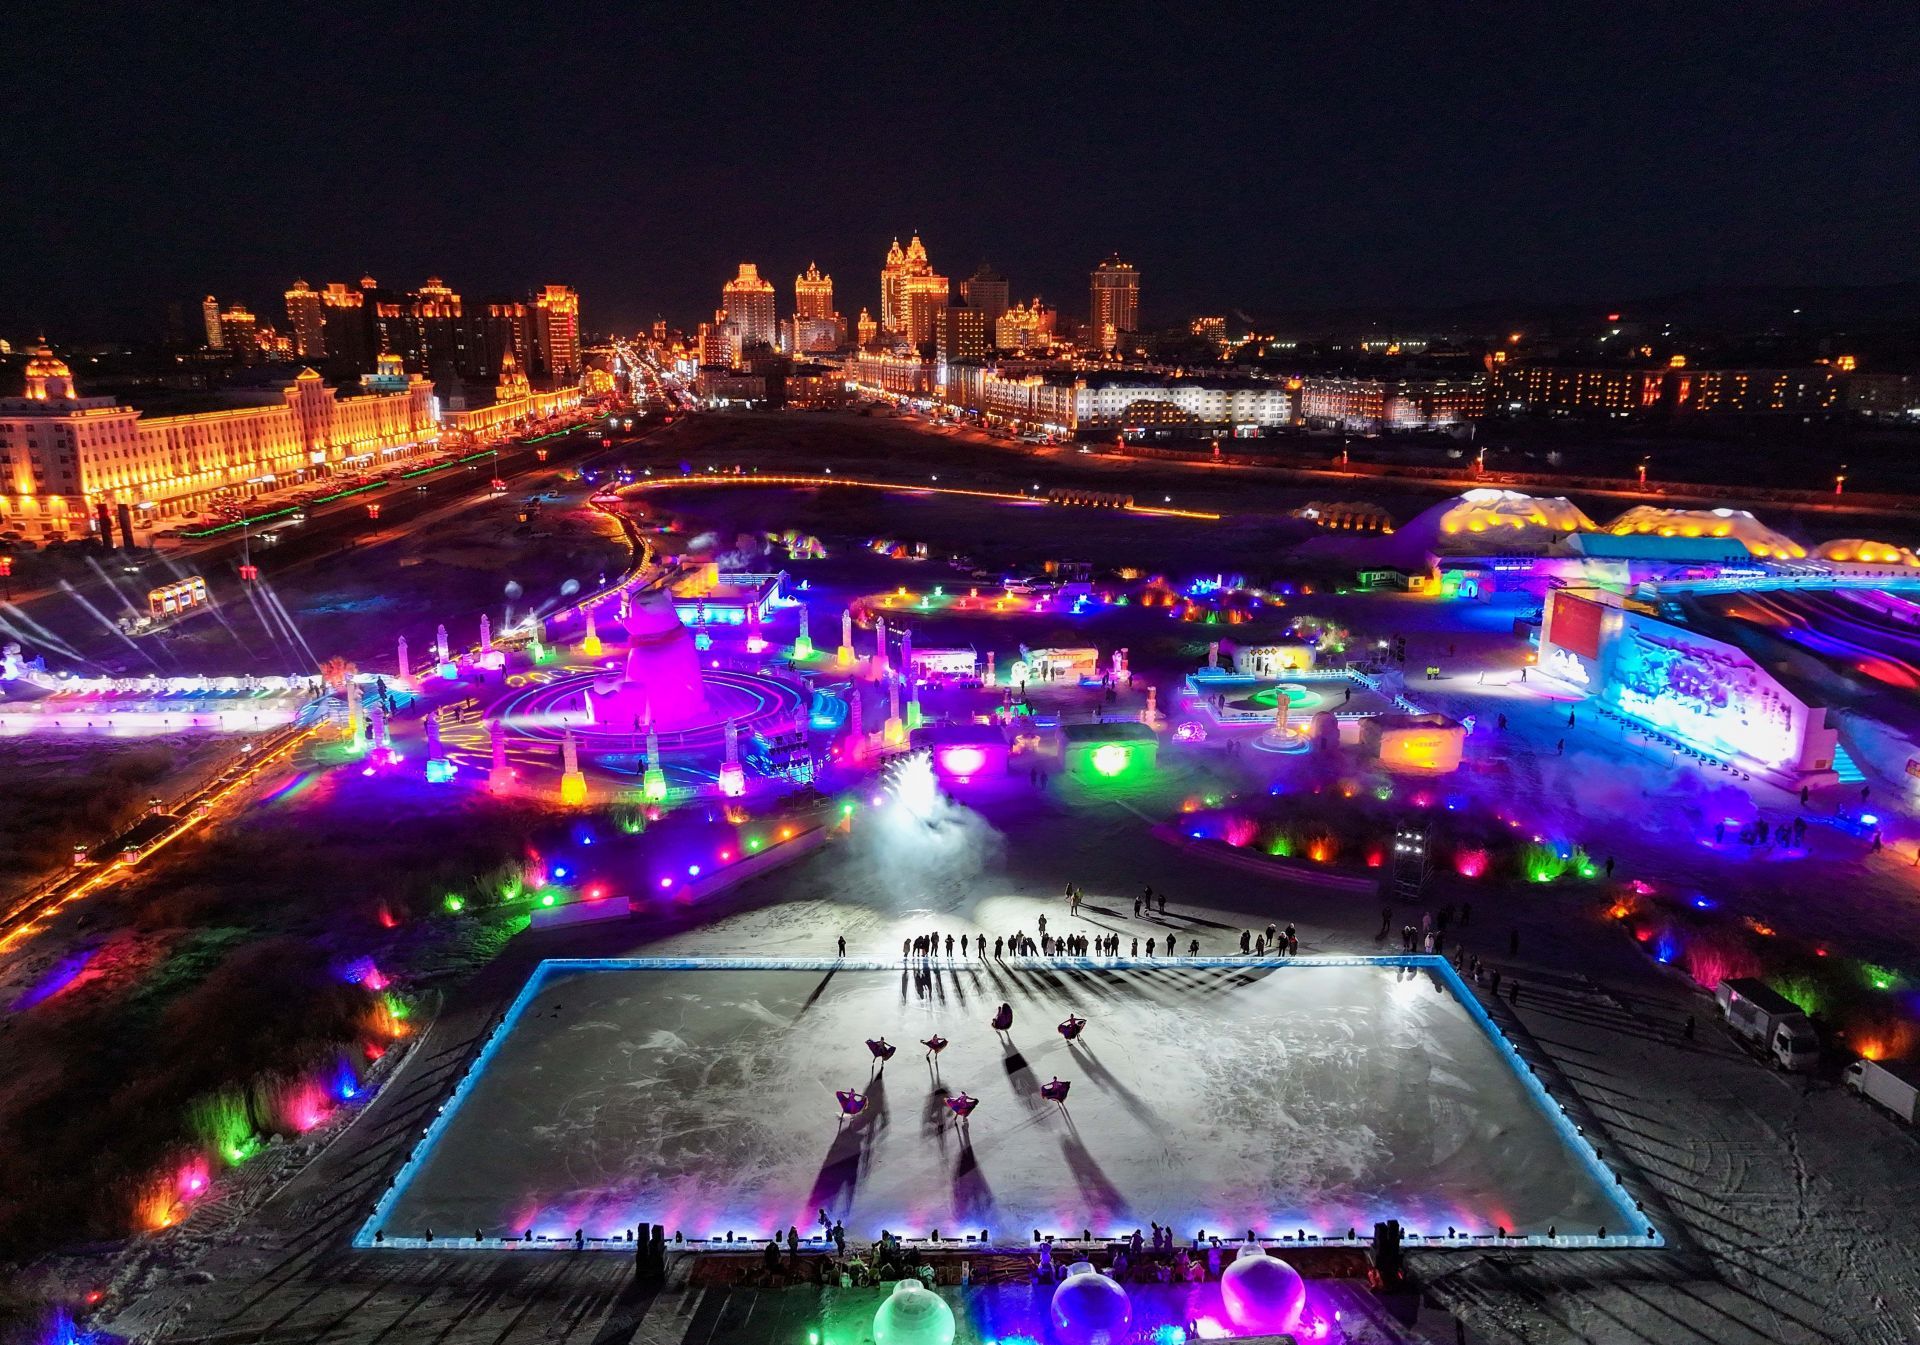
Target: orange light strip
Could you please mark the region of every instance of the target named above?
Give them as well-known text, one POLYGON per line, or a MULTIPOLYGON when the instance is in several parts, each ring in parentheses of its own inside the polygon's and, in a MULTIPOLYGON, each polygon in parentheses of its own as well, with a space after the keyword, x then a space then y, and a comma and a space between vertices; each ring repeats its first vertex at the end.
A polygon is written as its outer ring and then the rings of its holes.
MULTIPOLYGON (((1046 505, 1064 503, 1039 496, 975 489, 877 481, 829 475, 780 474, 776 475, 731 475, 708 474, 635 482, 619 487, 620 491, 674 488, 693 485, 790 485, 847 486, 913 493, 947 495, 1046 505)), ((1128 504, 1122 507, 1125 512, 1144 515, 1186 518, 1218 522, 1222 516, 1217 513, 1128 504)))
POLYGON ((241 774, 190 806, 177 825, 153 840, 141 854, 139 863, 125 865, 116 858, 92 867, 88 877, 60 895, 30 896, 19 900, 5 918, 12 927, 0 938, 0 952, 9 949, 44 926, 45 920, 71 903, 103 887, 130 876, 152 854, 210 817, 213 808, 233 793, 256 780, 261 771, 285 755, 315 731, 307 727, 277 747, 253 760, 241 774), (45 904, 27 914, 37 901, 45 904))

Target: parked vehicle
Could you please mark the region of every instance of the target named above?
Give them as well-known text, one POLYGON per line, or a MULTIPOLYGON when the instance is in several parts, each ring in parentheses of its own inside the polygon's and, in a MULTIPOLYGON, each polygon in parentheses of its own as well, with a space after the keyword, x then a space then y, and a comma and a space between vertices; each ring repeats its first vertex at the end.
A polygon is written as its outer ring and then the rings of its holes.
POLYGON ((1847 1068, 1843 1079, 1848 1088, 1893 1112, 1901 1121, 1910 1124, 1920 1123, 1920 1067, 1911 1062, 1882 1062, 1860 1058, 1847 1068))
POLYGON ((1716 1000, 1729 1027, 1743 1042, 1782 1069, 1792 1072, 1807 1072, 1817 1067, 1820 1051, 1818 1037, 1804 1011, 1754 977, 1722 980, 1716 989, 1716 1000))

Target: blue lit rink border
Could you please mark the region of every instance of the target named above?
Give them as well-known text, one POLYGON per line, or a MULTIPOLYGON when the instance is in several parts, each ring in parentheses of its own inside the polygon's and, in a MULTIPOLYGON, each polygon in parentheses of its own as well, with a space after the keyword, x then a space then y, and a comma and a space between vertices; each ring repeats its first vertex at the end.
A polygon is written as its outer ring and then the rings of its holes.
MULTIPOLYGON (((1141 958, 1007 957, 996 960, 1012 970, 1103 971, 1198 969, 1283 971, 1288 968, 1367 967, 1410 969, 1432 973, 1465 1010, 1560 1139, 1563 1148, 1577 1158, 1614 1208, 1620 1227, 1642 1231, 1606 1236, 1525 1234, 1405 1235, 1407 1248, 1483 1249, 1488 1248, 1620 1249, 1666 1247, 1666 1239, 1626 1191, 1623 1176, 1607 1166, 1591 1142, 1510 1043, 1452 965, 1440 955, 1400 954, 1367 956, 1141 958)), ((534 1234, 533 1238, 376 1237, 502 1045, 551 976, 596 971, 910 971, 927 966, 964 968, 978 961, 936 958, 834 959, 723 957, 547 959, 539 963, 350 1243, 357 1249, 501 1251, 523 1249, 615 1251, 632 1256, 634 1243, 623 1238, 588 1236, 578 1245, 571 1235, 534 1234)), ((903 1243, 933 1249, 1031 1252, 1030 1242, 981 1244, 971 1235, 935 1242, 903 1237, 903 1243)), ((761 1246, 751 1229, 738 1241, 690 1238, 669 1245, 672 1250, 757 1252, 761 1246)), ((1345 1237, 1308 1234, 1302 1246, 1352 1246, 1345 1237)), ((1071 1238, 1054 1238, 1056 1248, 1105 1247, 1111 1239, 1097 1235, 1090 1245, 1071 1238)), ((1295 1238, 1275 1233, 1262 1238, 1275 1245, 1294 1244, 1295 1238)), ((802 1239, 810 1247, 824 1244, 817 1232, 802 1239)))

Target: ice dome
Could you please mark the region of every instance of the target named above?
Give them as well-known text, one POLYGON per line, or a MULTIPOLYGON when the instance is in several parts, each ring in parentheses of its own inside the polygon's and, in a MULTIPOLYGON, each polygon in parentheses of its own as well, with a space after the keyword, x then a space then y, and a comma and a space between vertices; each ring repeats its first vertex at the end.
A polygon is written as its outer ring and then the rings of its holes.
POLYGON ((1600 531, 1597 524, 1565 497, 1537 497, 1511 490, 1478 487, 1433 505, 1399 526, 1385 521, 1372 530, 1355 515, 1300 543, 1294 550, 1297 556, 1359 566, 1391 565, 1406 568, 1425 568, 1431 555, 1521 551, 1544 552, 1567 534, 1600 531))
POLYGON ((1518 545, 1543 546, 1568 533, 1598 531, 1598 525, 1565 497, 1537 497, 1511 490, 1478 487, 1428 508, 1398 530, 1398 539, 1423 551, 1457 551, 1462 549, 1511 548, 1518 545))
POLYGON ((1627 511, 1608 524, 1605 531, 1615 535, 1650 534, 1665 537, 1731 538, 1742 543, 1753 556, 1760 558, 1801 559, 1808 553, 1799 544, 1762 524, 1748 511, 1725 508, 1690 510, 1641 505, 1627 511))
POLYGON ((1813 553, 1815 558, 1830 562, 1913 567, 1920 567, 1920 558, 1911 549, 1886 543, 1854 538, 1830 540, 1817 546, 1813 553))
POLYGON ((1250 1244, 1241 1248, 1236 1258, 1221 1274, 1221 1295, 1229 1317, 1235 1329, 1256 1334, 1282 1334, 1294 1331, 1305 1309, 1306 1290, 1302 1276, 1290 1264, 1267 1253, 1263 1247, 1250 1244))
POLYGON ((1051 1316, 1055 1338, 1063 1345, 1121 1345, 1128 1337, 1131 1318, 1131 1308, 1126 1292, 1118 1283, 1096 1270, 1091 1263, 1081 1261, 1069 1265, 1067 1276, 1056 1289, 1051 1300, 1051 1316))
POLYGON ((1477 487, 1423 513, 1417 521, 1424 521, 1437 516, 1438 530, 1443 535, 1517 532, 1554 534, 1597 530, 1597 525, 1565 497, 1536 497, 1510 490, 1477 487))
POLYGON ((669 592, 656 588, 634 594, 624 623, 629 648, 621 675, 601 679, 588 697, 593 721, 616 731, 631 731, 648 720, 659 728, 672 728, 710 718, 700 676, 698 655, 692 637, 681 622, 669 592))
POLYGON ((893 1293, 884 1300, 874 1316, 872 1332, 875 1345, 950 1345, 955 1336, 955 1320, 953 1311, 947 1303, 916 1280, 906 1278, 896 1283, 893 1293))

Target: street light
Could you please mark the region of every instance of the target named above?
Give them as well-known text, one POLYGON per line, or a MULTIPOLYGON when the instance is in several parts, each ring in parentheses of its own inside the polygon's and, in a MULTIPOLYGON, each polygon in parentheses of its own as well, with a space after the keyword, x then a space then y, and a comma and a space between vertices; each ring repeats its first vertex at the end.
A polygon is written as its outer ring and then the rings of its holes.
POLYGON ((1846 479, 1847 464, 1842 464, 1841 470, 1834 476, 1834 492, 1836 496, 1843 494, 1844 486, 1846 479))

